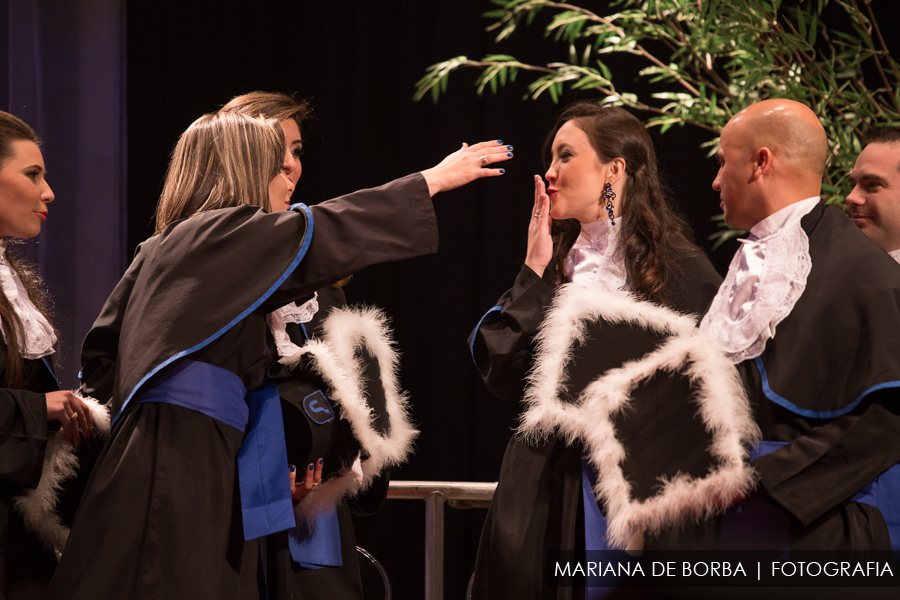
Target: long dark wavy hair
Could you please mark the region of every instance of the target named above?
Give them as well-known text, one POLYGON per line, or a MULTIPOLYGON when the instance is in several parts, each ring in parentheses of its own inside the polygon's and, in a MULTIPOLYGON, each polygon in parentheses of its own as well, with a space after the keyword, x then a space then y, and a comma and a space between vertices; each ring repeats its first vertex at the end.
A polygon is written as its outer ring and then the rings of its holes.
MULTIPOLYGON (((9 299, 0 290, 0 318, 6 337, 7 352, 5 366, 6 387, 23 388, 30 375, 25 370, 25 363, 20 353, 24 332, 21 321, 15 312, 9 299)), ((49 312, 50 300, 35 266, 16 259, 10 249, 16 240, 8 239, 8 247, 4 258, 17 273, 30 299, 35 306, 47 319, 49 323, 53 325, 49 312)), ((20 141, 29 141, 39 145, 39 139, 31 127, 13 115, 0 110, 0 169, 4 168, 6 161, 14 155, 13 143, 20 141)))
MULTIPOLYGON (((626 181, 621 202, 621 245, 626 271, 637 295, 642 299, 670 306, 670 290, 681 271, 677 257, 695 249, 688 225, 669 205, 667 192, 658 175, 656 156, 652 141, 643 124, 632 114, 621 108, 580 101, 565 108, 544 142, 542 152, 545 168, 552 162, 552 145, 559 128, 572 119, 587 135, 593 148, 604 164, 621 157, 625 162, 626 181)), ((556 220, 553 226, 555 249, 553 260, 556 268, 556 284, 562 284, 565 278, 564 260, 580 233, 580 224, 576 219, 556 220)), ((597 195, 599 205, 601 192, 598 188, 597 195)))

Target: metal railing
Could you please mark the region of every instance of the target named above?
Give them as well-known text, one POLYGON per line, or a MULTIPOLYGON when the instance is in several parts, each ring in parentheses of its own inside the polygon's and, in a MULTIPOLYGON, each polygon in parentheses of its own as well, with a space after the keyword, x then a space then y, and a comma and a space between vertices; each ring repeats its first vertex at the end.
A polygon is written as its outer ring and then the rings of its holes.
POLYGON ((454 508, 488 508, 498 483, 419 481, 391 481, 387 498, 398 500, 424 500, 426 505, 425 592, 425 600, 444 600, 444 505, 454 508))

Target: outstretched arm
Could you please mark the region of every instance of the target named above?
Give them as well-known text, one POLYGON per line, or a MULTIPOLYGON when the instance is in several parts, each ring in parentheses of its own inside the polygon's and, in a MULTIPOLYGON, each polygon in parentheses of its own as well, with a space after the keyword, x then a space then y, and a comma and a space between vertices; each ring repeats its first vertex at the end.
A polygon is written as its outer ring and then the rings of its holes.
POLYGON ((427 183, 429 195, 433 197, 437 193, 453 190, 479 178, 504 175, 504 169, 486 168, 492 164, 509 160, 513 155, 513 147, 509 145, 504 145, 500 139, 488 142, 482 142, 473 146, 464 143, 460 149, 449 155, 440 163, 434 167, 421 172, 427 183))

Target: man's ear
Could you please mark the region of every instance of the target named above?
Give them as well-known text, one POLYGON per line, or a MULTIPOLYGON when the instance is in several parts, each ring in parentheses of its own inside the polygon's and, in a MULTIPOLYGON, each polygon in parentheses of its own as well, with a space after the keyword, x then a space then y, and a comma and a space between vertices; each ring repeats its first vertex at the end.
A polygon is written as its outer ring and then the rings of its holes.
POLYGON ((754 170, 751 176, 751 180, 755 180, 765 174, 771 169, 773 156, 771 151, 768 147, 763 147, 758 150, 753 158, 754 164, 754 170))

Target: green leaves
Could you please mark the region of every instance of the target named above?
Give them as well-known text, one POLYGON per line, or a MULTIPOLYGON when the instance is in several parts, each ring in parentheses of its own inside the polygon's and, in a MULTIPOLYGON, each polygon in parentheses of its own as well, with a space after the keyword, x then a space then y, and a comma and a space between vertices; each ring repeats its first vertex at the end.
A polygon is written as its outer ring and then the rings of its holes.
MULTIPOLYGON (((773 97, 791 98, 813 107, 828 135, 831 146, 830 164, 822 191, 828 201, 841 202, 850 190, 847 176, 859 151, 861 133, 873 126, 900 122, 900 66, 889 54, 868 0, 804 0, 783 6, 782 0, 613 0, 610 14, 597 15, 586 1, 582 6, 545 0, 490 0, 498 8, 483 15, 495 21, 486 29, 496 32, 497 43, 534 24, 540 11, 544 43, 561 43, 568 61, 539 65, 522 63, 510 55, 494 54, 475 62, 461 56, 431 66, 416 85, 416 101, 429 92, 435 102, 446 88, 450 73, 459 68, 478 68, 477 93, 514 86, 520 70, 532 75, 524 97, 534 99, 545 93, 557 104, 565 89, 595 91, 604 102, 646 112, 648 125, 664 132, 674 126, 693 125, 717 134, 734 114, 751 103, 773 97), (631 55, 639 65, 638 77, 645 85, 637 88, 632 81, 618 81, 605 61, 613 55, 631 55)), ((716 236, 716 244, 738 234, 726 228, 716 236)))

